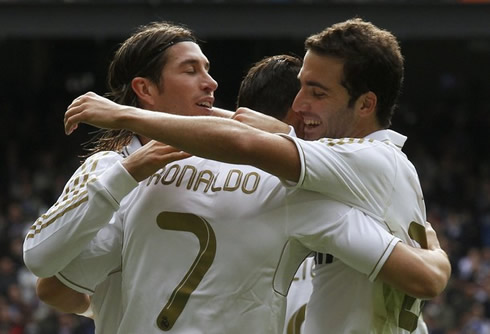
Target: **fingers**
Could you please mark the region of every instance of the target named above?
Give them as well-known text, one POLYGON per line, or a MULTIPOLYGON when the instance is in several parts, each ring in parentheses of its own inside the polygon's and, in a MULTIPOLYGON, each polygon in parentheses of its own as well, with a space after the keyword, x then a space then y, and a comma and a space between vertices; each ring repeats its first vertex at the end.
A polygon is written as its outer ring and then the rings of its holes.
POLYGON ((72 107, 69 107, 69 108, 65 114, 64 121, 64 125, 65 133, 66 135, 70 135, 73 131, 77 129, 79 121, 78 122, 80 112, 83 110, 80 106, 76 106, 72 107))
POLYGON ((171 162, 172 162, 185 159, 191 157, 192 155, 186 152, 184 152, 174 147, 164 144, 158 143, 162 146, 162 150, 158 153, 161 155, 162 159, 162 163, 167 164, 171 162))
POLYGON ((192 156, 192 155, 186 152, 180 151, 181 152, 168 153, 170 154, 166 155, 167 164, 171 162, 186 159, 192 156))
POLYGON ((83 110, 81 106, 85 99, 95 94, 91 92, 82 95, 74 99, 68 107, 64 117, 64 127, 66 135, 70 135, 73 131, 77 129, 79 123, 76 117, 73 117, 78 114, 83 110))

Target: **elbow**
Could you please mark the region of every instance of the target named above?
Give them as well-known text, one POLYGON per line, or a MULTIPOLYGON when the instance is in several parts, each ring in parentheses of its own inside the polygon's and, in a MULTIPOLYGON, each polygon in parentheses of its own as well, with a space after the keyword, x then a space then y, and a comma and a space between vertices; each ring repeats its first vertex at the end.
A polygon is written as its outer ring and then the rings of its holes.
POLYGON ((445 288, 446 284, 437 279, 433 279, 435 280, 425 282, 420 284, 419 286, 415 287, 411 294, 414 297, 421 299, 432 299, 438 296, 445 288))
POLYGON ((420 280, 415 284, 413 286, 413 290, 409 293, 414 297, 422 299, 432 299, 440 295, 445 289, 448 283, 450 276, 451 272, 451 268, 448 263, 448 267, 440 268, 424 275, 420 276, 420 280))
POLYGON ((56 280, 54 277, 48 277, 46 278, 40 278, 37 280, 36 289, 36 294, 40 300, 46 304, 51 306, 55 303, 53 299, 56 295, 56 291, 53 290, 54 284, 53 286, 53 281, 56 280))
POLYGON ((28 271, 32 272, 35 276, 40 277, 46 277, 53 276, 56 272, 51 271, 49 267, 45 265, 44 261, 37 255, 39 254, 31 254, 31 252, 27 251, 24 250, 23 257, 24 262, 25 266, 30 270, 28 271))

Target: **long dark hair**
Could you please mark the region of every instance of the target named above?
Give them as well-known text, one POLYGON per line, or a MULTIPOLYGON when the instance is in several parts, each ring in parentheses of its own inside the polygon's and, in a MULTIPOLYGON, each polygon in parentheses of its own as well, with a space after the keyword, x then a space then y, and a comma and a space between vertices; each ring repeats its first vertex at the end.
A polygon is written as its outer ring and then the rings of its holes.
MULTIPOLYGON (((147 25, 140 26, 134 34, 121 44, 114 56, 108 71, 108 84, 109 92, 105 95, 116 103, 139 107, 138 99, 131 86, 132 79, 136 77, 143 77, 147 78, 159 86, 162 79, 161 74, 167 60, 165 51, 177 42, 186 41, 198 42, 190 29, 183 26, 167 22, 154 22, 147 25)), ((93 138, 83 145, 88 152, 87 157, 100 151, 119 151, 126 145, 128 145, 134 135, 132 131, 122 130, 100 130, 96 132, 93 138)))

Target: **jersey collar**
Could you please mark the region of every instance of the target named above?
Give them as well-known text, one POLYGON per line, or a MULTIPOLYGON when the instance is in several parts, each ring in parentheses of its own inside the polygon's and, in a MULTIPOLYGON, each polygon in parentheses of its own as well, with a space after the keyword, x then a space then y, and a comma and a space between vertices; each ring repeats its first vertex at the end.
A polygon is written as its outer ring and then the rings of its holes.
POLYGON ((365 137, 380 141, 388 141, 392 143, 399 148, 402 149, 402 148, 404 144, 407 139, 407 137, 399 133, 389 129, 384 129, 372 133, 365 137))
POLYGON ((125 156, 128 156, 133 153, 142 146, 142 145, 139 139, 135 136, 133 136, 130 143, 126 146, 124 147, 122 151, 125 156))

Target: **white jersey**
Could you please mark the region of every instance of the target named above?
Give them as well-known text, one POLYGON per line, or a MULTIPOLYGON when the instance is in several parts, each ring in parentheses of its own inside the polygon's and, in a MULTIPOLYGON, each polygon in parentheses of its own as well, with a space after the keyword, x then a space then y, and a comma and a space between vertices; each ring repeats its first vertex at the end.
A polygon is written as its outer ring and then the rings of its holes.
POLYGON ((313 270, 314 264, 314 260, 313 256, 308 256, 298 269, 292 281, 287 297, 286 321, 285 323, 284 334, 299 334, 304 333, 304 324, 306 307, 313 289, 313 284, 312 280, 314 274, 313 270))
MULTIPOLYGON (((95 286, 89 291, 83 291, 91 296, 91 306, 94 316, 94 320, 96 333, 107 334, 117 333, 117 329, 122 317, 121 266, 114 268, 107 273, 107 277, 99 284, 95 286)), ((105 226, 98 232, 96 236, 68 267, 72 276, 75 277, 75 281, 82 281, 91 275, 90 270, 95 267, 104 256, 108 256, 106 249, 120 246, 122 241, 122 224, 111 222, 109 225, 105 226)), ((60 272, 55 275, 66 286, 71 287, 74 283, 60 272)))
MULTIPOLYGON (((406 138, 392 130, 380 130, 364 138, 323 139, 312 142, 291 138, 296 144, 300 153, 302 168, 301 176, 297 187, 321 193, 359 209, 387 226, 389 231, 410 245, 417 247, 426 245, 425 227, 426 217, 424 200, 418 176, 414 167, 401 150, 406 138)), ((327 327, 331 333, 341 333, 366 332, 367 327, 371 329, 370 333, 428 333, 421 317, 421 301, 405 295, 399 291, 381 282, 370 283, 358 272, 349 267, 334 255, 330 254, 322 254, 322 262, 316 264, 315 271, 314 288, 306 313, 306 333, 324 333, 327 327)))
POLYGON ((121 282, 122 278, 121 271, 117 271, 112 273, 101 283, 96 287, 94 292, 91 297, 91 305, 94 315, 95 333, 108 334, 117 333, 118 323, 119 325, 122 316, 121 282))
MULTIPOLYGON (((62 194, 57 201, 47 212, 37 219, 28 232, 24 244, 24 260, 29 269, 38 276, 43 277, 53 276, 63 268, 82 252, 96 235, 100 233, 111 239, 113 234, 111 230, 118 226, 111 224, 114 212, 118 209, 121 201, 138 183, 131 178, 120 164, 122 159, 142 146, 135 136, 130 144, 119 153, 106 151, 98 153, 88 158, 78 169, 66 184, 62 194), (102 173, 111 168, 117 168, 124 177, 122 182, 116 178, 101 178, 102 173)), ((120 269, 113 272, 91 292, 91 305, 94 315, 96 333, 110 334, 115 333, 121 318, 121 274, 120 269)), ((119 176, 115 172, 107 175, 119 176)), ((66 283, 62 277, 58 277, 62 282, 66 283)), ((85 274, 81 270, 80 275, 85 274)))
POLYGON ((49 277, 58 272, 80 253, 101 228, 109 223, 115 210, 119 208, 120 203, 125 196, 138 185, 121 165, 121 172, 126 171, 125 182, 121 182, 117 179, 103 179, 99 177, 108 169, 119 163, 126 156, 142 146, 135 136, 131 143, 120 153, 109 151, 100 152, 89 157, 77 170, 66 184, 62 193, 55 204, 44 214, 39 217, 28 231, 23 246, 24 261, 29 270, 39 277, 49 277), (106 210, 108 206, 112 210, 106 210))
MULTIPOLYGON (((399 239, 388 233, 372 219, 361 212, 338 202, 328 200, 321 194, 285 188, 277 178, 252 167, 230 165, 193 157, 172 164, 141 183, 129 196, 127 204, 116 213, 116 224, 123 226, 121 246, 108 245, 119 238, 104 238, 102 232, 80 256, 81 261, 75 260, 60 274, 69 286, 79 291, 88 293, 111 272, 122 266, 122 296, 123 314, 118 333, 215 333, 282 333, 285 316, 285 297, 294 274, 301 262, 312 250, 331 253, 368 277, 374 279, 399 239), (90 252, 96 255, 90 260, 90 252)), ((115 167, 105 173, 121 173, 115 167)))

